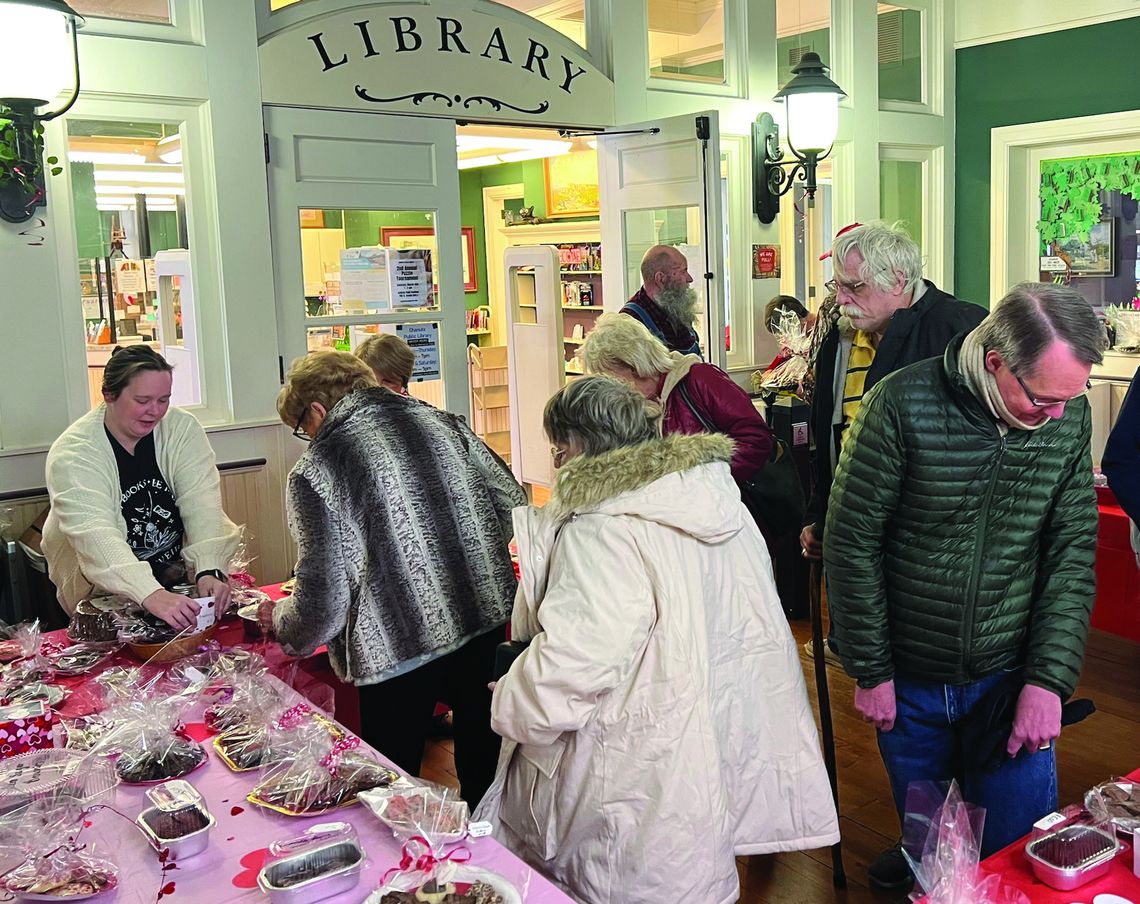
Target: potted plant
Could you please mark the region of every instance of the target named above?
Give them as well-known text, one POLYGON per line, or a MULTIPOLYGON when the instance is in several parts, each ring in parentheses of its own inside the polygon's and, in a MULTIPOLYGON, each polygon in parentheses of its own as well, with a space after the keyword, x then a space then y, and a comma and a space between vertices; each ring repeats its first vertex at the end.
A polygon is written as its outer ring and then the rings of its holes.
POLYGON ((46 194, 45 179, 45 165, 53 176, 63 172, 56 157, 50 156, 42 163, 44 146, 42 122, 20 111, 0 105, 0 217, 17 223, 26 220, 29 212, 43 203, 46 194))

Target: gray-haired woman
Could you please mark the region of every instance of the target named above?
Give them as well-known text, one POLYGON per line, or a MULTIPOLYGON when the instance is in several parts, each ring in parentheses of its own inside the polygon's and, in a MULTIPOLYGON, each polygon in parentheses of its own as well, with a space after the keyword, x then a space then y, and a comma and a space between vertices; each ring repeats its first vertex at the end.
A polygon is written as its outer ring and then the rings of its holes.
POLYGON ((658 904, 663 901, 729 902, 737 899, 736 855, 827 846, 838 839, 837 825, 796 650, 777 598, 765 544, 742 502, 729 470, 734 443, 720 434, 658 436, 659 409, 624 381, 593 375, 562 388, 547 405, 543 424, 561 464, 549 504, 514 511, 522 579, 512 619, 512 637, 531 643, 494 689, 491 724, 506 741, 497 778, 479 815, 497 820, 501 839, 579 899, 601 904, 658 904))

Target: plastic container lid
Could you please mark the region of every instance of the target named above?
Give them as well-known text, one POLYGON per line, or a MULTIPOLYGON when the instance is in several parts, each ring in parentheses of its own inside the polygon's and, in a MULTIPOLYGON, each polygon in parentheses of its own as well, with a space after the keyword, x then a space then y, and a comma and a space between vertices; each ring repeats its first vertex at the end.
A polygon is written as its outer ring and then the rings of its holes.
POLYGON ((183 779, 174 779, 146 789, 146 795, 159 810, 166 812, 173 812, 199 805, 202 800, 201 795, 191 783, 183 779))

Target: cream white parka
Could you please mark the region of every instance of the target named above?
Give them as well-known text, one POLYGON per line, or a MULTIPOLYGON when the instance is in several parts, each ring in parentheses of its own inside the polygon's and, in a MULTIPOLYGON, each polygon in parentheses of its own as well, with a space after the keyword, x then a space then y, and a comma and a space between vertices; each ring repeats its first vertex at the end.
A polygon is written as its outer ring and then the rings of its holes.
POLYGON ((795 644, 779 604, 766 547, 729 473, 732 442, 721 435, 677 436, 568 463, 559 473, 551 502, 544 509, 520 508, 514 513, 522 577, 513 617, 513 637, 532 641, 494 690, 492 726, 506 739, 496 780, 477 815, 495 821, 500 839, 582 901, 593 904, 662 904, 666 902, 733 902, 739 894, 734 856, 829 846, 838 840, 838 826, 795 644))

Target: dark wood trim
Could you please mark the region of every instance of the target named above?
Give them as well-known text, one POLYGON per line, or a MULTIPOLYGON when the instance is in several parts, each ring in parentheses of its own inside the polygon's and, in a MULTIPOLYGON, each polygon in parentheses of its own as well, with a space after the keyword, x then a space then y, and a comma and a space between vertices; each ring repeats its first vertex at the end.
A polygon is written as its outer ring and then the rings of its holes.
POLYGON ((219 472, 224 472, 242 469, 247 469, 266 466, 267 462, 265 458, 251 459, 218 464, 217 468, 219 472))

